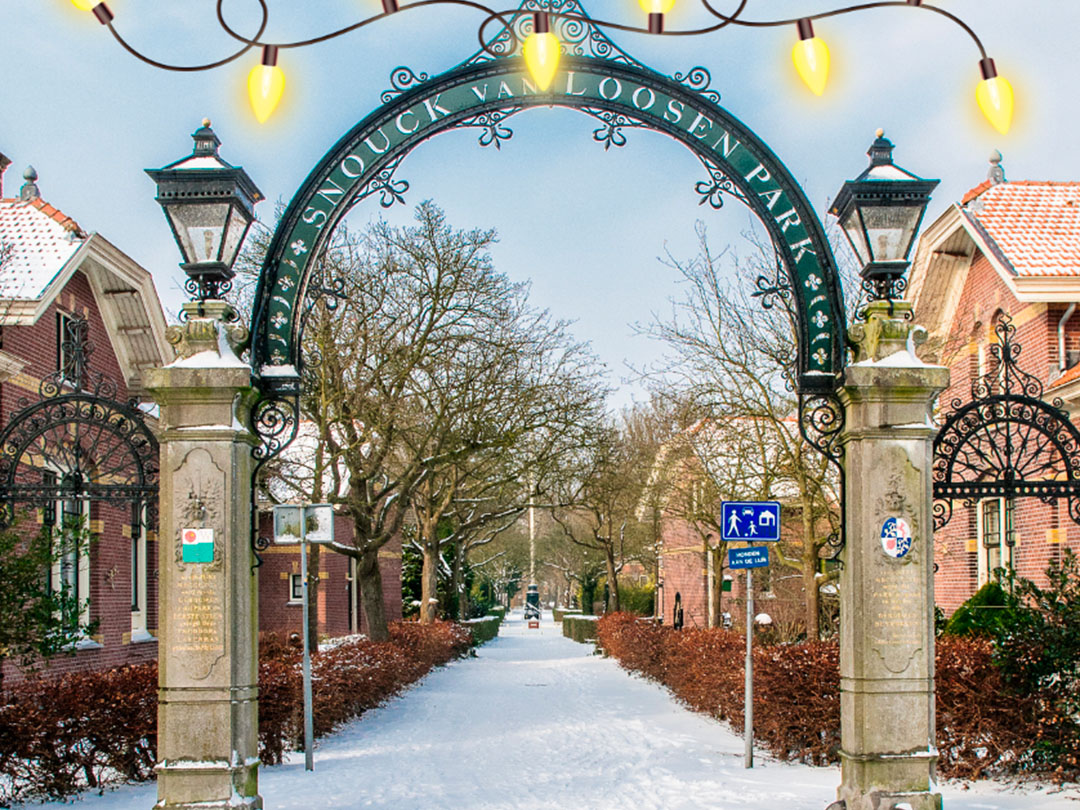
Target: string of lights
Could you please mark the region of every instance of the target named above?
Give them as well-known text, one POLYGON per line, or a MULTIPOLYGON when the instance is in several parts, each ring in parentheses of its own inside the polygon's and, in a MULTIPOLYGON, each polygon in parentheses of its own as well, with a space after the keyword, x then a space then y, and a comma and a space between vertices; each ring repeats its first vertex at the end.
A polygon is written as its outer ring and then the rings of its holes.
POLYGON ((993 127, 1004 135, 1012 121, 1014 98, 1012 86, 997 70, 975 31, 955 14, 920 0, 874 0, 801 17, 771 20, 743 18, 750 0, 739 0, 735 9, 726 14, 716 9, 709 0, 699 0, 703 8, 719 22, 693 29, 666 30, 665 19, 677 0, 637 0, 648 20, 645 27, 614 21, 606 21, 558 11, 523 12, 519 9, 497 11, 475 0, 419 0, 403 5, 396 0, 381 0, 382 12, 316 37, 288 42, 265 42, 262 38, 271 16, 265 0, 258 0, 262 17, 255 35, 248 37, 235 30, 224 18, 223 0, 216 0, 217 21, 223 30, 241 46, 225 58, 198 65, 173 65, 150 58, 128 43, 114 25, 115 16, 104 1, 94 0, 71 0, 76 7, 92 13, 128 53, 154 67, 172 71, 193 72, 213 69, 237 60, 255 48, 260 50, 261 58, 248 75, 248 93, 255 116, 261 123, 269 119, 284 93, 285 75, 278 63, 279 51, 310 46, 348 34, 389 16, 434 5, 457 5, 472 8, 485 14, 477 33, 482 48, 497 57, 484 33, 492 22, 500 22, 516 48, 518 36, 513 23, 520 14, 531 16, 531 28, 520 48, 531 77, 542 92, 547 90, 556 75, 561 54, 561 44, 551 29, 551 19, 574 21, 608 29, 661 36, 693 36, 709 34, 731 25, 750 28, 793 27, 797 38, 793 45, 792 58, 796 71, 813 94, 823 95, 828 82, 830 50, 816 34, 813 23, 846 14, 897 6, 938 14, 964 30, 979 50, 980 81, 976 88, 976 103, 993 127))

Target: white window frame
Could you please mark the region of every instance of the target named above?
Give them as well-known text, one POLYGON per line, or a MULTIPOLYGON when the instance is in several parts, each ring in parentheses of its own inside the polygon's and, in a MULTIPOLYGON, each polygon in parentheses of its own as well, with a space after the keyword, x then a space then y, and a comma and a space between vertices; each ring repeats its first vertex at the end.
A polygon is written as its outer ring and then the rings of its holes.
POLYGON ((1013 550, 1015 543, 1015 501, 1004 497, 983 499, 978 502, 976 514, 978 582, 980 588, 991 580, 995 568, 1011 569, 1013 565, 1013 550), (987 546, 985 542, 986 530, 985 508, 992 504, 997 506, 998 538, 996 546, 987 546), (990 566, 990 556, 993 551, 997 552, 998 565, 990 566), (1013 543, 1009 542, 1009 535, 1013 535, 1013 543))
POLYGON ((288 604, 302 604, 303 599, 302 596, 302 575, 299 573, 290 573, 288 582, 289 586, 288 600, 288 604), (294 583, 300 583, 301 592, 301 596, 295 596, 296 590, 294 583))
MULTIPOLYGON (((77 573, 74 582, 77 600, 82 603, 78 618, 79 624, 87 624, 90 619, 90 594, 91 588, 90 551, 87 547, 75 550, 75 562, 77 573)), ((64 504, 70 500, 78 505, 78 510, 82 531, 88 531, 90 519, 88 512, 89 501, 81 498, 60 499, 45 508, 53 510, 51 525, 54 530, 64 525, 64 504)), ((55 561, 50 572, 50 588, 55 591, 62 589, 64 574, 64 558, 55 561)), ((52 475, 59 477, 59 473, 53 472, 52 475)))
POLYGON ((131 639, 133 643, 152 640, 154 638, 149 632, 147 626, 148 607, 147 584, 148 573, 146 515, 146 506, 142 505, 137 512, 133 509, 133 520, 131 541, 132 561, 133 567, 131 573, 132 606, 131 615, 131 639))
POLYGON ((56 331, 57 341, 56 346, 57 368, 60 374, 67 380, 65 374, 67 367, 67 359, 64 349, 64 345, 68 331, 68 326, 76 317, 69 313, 58 309, 56 313, 56 331))

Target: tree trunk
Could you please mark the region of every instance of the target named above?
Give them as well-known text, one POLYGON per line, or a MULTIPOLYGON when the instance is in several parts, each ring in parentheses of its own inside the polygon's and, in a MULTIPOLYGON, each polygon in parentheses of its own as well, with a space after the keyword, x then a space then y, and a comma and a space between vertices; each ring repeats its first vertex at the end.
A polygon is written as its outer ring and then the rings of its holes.
POLYGON ((382 579, 378 563, 378 549, 363 552, 358 561, 357 574, 361 604, 367 624, 367 636, 373 641, 389 641, 389 635, 382 590, 382 579))
POLYGON ((810 640, 816 640, 820 638, 819 595, 817 576, 818 560, 817 547, 814 541, 814 532, 812 506, 808 498, 804 497, 802 506, 803 558, 802 572, 804 588, 806 612, 806 637, 810 640))
POLYGON ((724 571, 723 563, 724 555, 720 545, 716 547, 710 547, 707 553, 711 555, 713 576, 709 596, 709 609, 710 627, 723 627, 722 612, 722 591, 724 571))
POLYGON ((319 648, 319 629, 320 573, 320 556, 321 548, 319 544, 309 543, 307 548, 308 556, 308 581, 309 614, 308 621, 309 648, 312 653, 317 652, 319 648))
POLYGON ((451 582, 451 590, 457 597, 457 617, 462 620, 468 618, 469 608, 469 596, 464 586, 464 558, 463 543, 455 549, 451 582))
POLYGON ((608 603, 605 608, 610 612, 617 612, 621 609, 620 600, 613 548, 609 547, 605 551, 605 562, 607 571, 608 585, 608 603))
POLYGON ((438 566, 439 562, 438 545, 438 540, 425 538, 422 545, 423 565, 421 579, 421 602, 418 621, 422 624, 432 624, 436 620, 438 603, 437 594, 438 566))

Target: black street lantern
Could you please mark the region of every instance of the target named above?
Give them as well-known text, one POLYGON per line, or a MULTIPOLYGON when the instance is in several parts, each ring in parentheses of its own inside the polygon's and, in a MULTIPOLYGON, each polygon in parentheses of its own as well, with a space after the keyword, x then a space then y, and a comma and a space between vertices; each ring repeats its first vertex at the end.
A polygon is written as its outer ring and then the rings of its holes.
POLYGON ((862 266, 863 287, 873 299, 891 301, 900 297, 906 285, 902 277, 909 264, 908 257, 933 190, 940 181, 922 179, 895 165, 892 159, 893 144, 878 130, 877 137, 867 153, 871 159, 870 166, 854 180, 846 181, 828 212, 837 217, 862 266))
POLYGON ((189 277, 184 288, 197 300, 216 299, 229 290, 234 273, 232 266, 245 235, 254 217, 254 205, 264 197, 246 172, 223 161, 218 154, 220 141, 210 127, 210 120, 204 119, 202 127, 192 134, 195 144, 192 154, 162 168, 146 171, 157 185, 157 202, 162 206, 184 259, 181 267, 189 277))

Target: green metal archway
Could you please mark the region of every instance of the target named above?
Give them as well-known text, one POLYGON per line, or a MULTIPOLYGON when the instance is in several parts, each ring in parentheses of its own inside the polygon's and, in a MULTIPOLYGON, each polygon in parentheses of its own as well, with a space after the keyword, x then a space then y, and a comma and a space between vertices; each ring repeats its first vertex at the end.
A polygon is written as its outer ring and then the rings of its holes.
MULTIPOLYGON (((252 322, 252 370, 264 399, 256 411, 256 426, 266 445, 262 454, 273 454, 291 439, 288 410, 280 405, 298 393, 304 313, 319 290, 312 273, 333 229, 357 202, 378 194, 384 207, 400 200, 409 184, 394 175, 401 162, 418 145, 442 132, 465 127, 479 128, 481 145, 497 145, 512 134, 506 121, 518 112, 535 107, 556 106, 580 110, 602 123, 594 136, 606 146, 625 144, 625 129, 642 128, 664 133, 688 147, 704 165, 709 178, 695 185, 702 199, 720 208, 724 196, 737 198, 755 213, 767 229, 787 278, 780 281, 796 317, 798 332, 798 384, 801 400, 816 402, 804 410, 804 419, 818 419, 817 434, 832 432, 840 411, 829 403, 845 363, 845 314, 839 275, 821 223, 791 173, 763 141, 723 107, 704 67, 666 77, 630 57, 596 28, 574 19, 553 22, 565 53, 550 90, 540 92, 525 72, 519 45, 531 28, 536 0, 525 0, 510 22, 484 49, 450 71, 432 78, 400 66, 391 75, 392 88, 382 93, 382 105, 361 121, 328 151, 295 195, 276 230, 259 280, 252 322)), ((563 0, 557 11, 585 15, 576 0, 563 0)))

